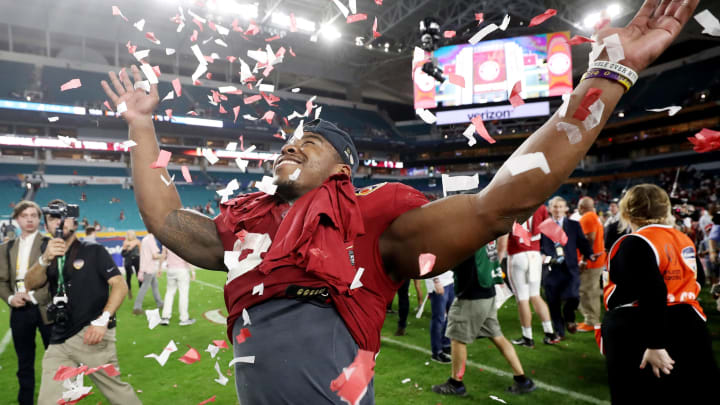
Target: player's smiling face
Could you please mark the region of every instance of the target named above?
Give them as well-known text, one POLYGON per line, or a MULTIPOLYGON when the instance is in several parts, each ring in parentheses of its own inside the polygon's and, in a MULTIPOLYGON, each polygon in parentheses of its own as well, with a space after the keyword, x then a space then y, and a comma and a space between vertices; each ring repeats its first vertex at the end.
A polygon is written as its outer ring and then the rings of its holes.
POLYGON ((335 149, 326 139, 319 135, 311 132, 305 132, 302 138, 293 137, 283 146, 280 156, 276 159, 273 166, 274 182, 278 187, 277 194, 286 200, 291 201, 296 199, 311 190, 321 185, 329 177, 334 174, 344 172, 350 176, 350 169, 348 165, 342 163, 335 149))

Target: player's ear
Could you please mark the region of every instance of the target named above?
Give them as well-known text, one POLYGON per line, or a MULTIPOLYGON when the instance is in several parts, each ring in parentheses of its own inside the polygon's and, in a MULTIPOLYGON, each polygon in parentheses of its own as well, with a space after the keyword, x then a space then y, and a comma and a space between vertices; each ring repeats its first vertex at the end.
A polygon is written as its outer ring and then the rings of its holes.
POLYGON ((350 178, 352 174, 352 170, 350 166, 346 164, 342 163, 343 164, 338 164, 336 165, 335 174, 339 174, 341 173, 346 175, 350 178))

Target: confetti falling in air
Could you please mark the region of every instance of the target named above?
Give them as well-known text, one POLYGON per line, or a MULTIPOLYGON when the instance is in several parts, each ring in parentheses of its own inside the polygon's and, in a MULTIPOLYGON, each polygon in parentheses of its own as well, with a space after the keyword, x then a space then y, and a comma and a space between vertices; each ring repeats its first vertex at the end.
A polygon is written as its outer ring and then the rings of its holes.
POLYGON ((425 109, 421 108, 416 110, 416 114, 426 123, 431 125, 435 123, 437 120, 436 116, 431 112, 425 109))
POLYGON ((532 18, 530 23, 529 23, 528 27, 531 27, 539 25, 557 14, 557 10, 553 9, 547 9, 545 12, 532 18))
POLYGON ((574 35, 567 43, 570 45, 578 45, 584 43, 590 43, 595 42, 593 39, 578 35, 574 35))
POLYGON ((106 373, 108 377, 114 377, 120 375, 120 373, 115 367, 113 364, 108 363, 103 365, 92 368, 89 368, 85 373, 86 376, 91 374, 102 370, 106 373))
POLYGON ((669 106, 667 107, 651 109, 647 109, 646 111, 655 112, 661 112, 666 111, 668 112, 668 116, 673 116, 679 112, 682 108, 681 106, 669 106))
POLYGON ((519 238, 520 242, 528 247, 531 246, 531 240, 532 236, 528 230, 518 223, 514 222, 512 229, 512 235, 519 238))
POLYGON ((64 92, 65 91, 73 89, 79 88, 83 85, 82 84, 79 78, 75 78, 61 85, 60 90, 64 92))
POLYGON ((456 31, 448 30, 447 30, 443 32, 443 37, 447 39, 448 39, 452 38, 456 36, 456 31))
POLYGON ((520 94, 522 91, 522 83, 519 79, 514 85, 509 96, 509 100, 514 108, 516 108, 521 105, 525 104, 520 94))
POLYGON ((227 342, 224 340, 212 340, 213 344, 218 347, 223 349, 227 349, 229 348, 227 342))
POLYGON ((192 183, 192 178, 189 169, 186 165, 181 166, 181 170, 184 180, 189 183, 192 183))
POLYGON ((715 131, 705 128, 702 129, 702 130, 694 135, 694 137, 689 137, 688 139, 694 146, 694 150, 699 153, 703 153, 708 152, 715 150, 720 150, 720 131, 715 131))
POLYGON ((253 337, 252 336, 248 328, 242 328, 239 333, 235 338, 238 344, 244 343, 247 338, 253 337))
POLYGON ((710 11, 706 9, 699 13, 694 16, 694 18, 703 28, 702 34, 707 34, 713 36, 720 36, 720 22, 710 11))
POLYGON ((88 366, 74 367, 60 366, 54 375, 53 380, 57 381, 61 381, 73 378, 83 373, 88 370, 88 366))
POLYGON ((419 272, 420 270, 419 276, 423 276, 430 273, 435 265, 436 257, 433 253, 423 253, 419 255, 419 272))
POLYGON ((493 144, 496 142, 491 136, 487 130, 482 119, 479 114, 474 116, 471 120, 473 126, 477 134, 479 135, 489 143, 493 144))
POLYGON ((544 235, 550 239, 554 242, 559 243, 564 246, 568 243, 568 238, 566 234, 562 228, 551 218, 548 218, 538 225, 538 230, 544 235))
POLYGON ((160 150, 157 158, 155 162, 154 162, 149 166, 152 168, 166 168, 170 160, 172 153, 166 150, 160 150))

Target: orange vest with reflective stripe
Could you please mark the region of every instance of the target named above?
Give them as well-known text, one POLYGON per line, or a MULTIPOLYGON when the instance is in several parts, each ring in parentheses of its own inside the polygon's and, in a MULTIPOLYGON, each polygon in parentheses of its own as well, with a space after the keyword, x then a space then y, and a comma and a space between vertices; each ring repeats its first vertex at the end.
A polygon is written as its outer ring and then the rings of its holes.
MULTIPOLYGON (((696 280, 697 267, 696 262, 696 251, 693 243, 686 235, 670 226, 662 225, 648 225, 629 235, 624 235, 613 245, 608 256, 608 268, 622 241, 627 237, 639 237, 646 241, 654 253, 658 267, 666 285, 667 291, 667 305, 673 305, 683 303, 691 305, 702 319, 706 321, 706 317, 697 299, 701 289, 696 280)), ((607 310, 610 297, 617 286, 610 280, 604 291, 604 302, 607 310)), ((626 305, 637 306, 637 301, 626 305)))

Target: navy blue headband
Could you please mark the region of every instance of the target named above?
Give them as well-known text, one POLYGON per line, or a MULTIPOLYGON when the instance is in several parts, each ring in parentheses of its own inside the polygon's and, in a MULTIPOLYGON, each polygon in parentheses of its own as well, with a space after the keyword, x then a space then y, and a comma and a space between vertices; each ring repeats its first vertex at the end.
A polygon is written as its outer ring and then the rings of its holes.
POLYGON ((351 166, 353 172, 355 172, 359 164, 359 159, 357 150, 352 139, 348 133, 340 129, 334 123, 320 119, 316 119, 305 124, 303 128, 303 132, 310 132, 318 134, 322 136, 332 145, 339 155, 343 162, 351 166))

